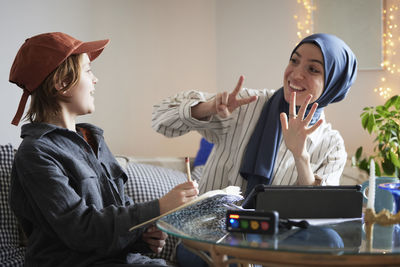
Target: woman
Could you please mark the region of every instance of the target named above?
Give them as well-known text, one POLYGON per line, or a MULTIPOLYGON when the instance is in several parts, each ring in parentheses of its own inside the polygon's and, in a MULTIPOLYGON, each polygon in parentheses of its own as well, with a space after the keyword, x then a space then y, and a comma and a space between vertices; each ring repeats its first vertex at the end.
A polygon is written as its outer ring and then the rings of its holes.
POLYGON ((197 184, 189 182, 177 186, 160 199, 145 203, 133 203, 131 199, 125 195, 123 186, 127 179, 127 175, 119 165, 106 144, 101 129, 91 124, 76 124, 77 116, 93 113, 95 108, 93 97, 98 80, 92 72, 91 63, 103 50, 109 40, 82 42, 64 33, 56 32, 41 34, 27 39, 18 52, 10 72, 10 81, 23 89, 24 93, 12 124, 17 125, 22 115, 27 97, 32 94, 31 104, 26 116, 30 123, 23 125, 21 131, 22 142, 15 156, 10 193, 10 205, 28 238, 25 261, 25 266, 156 266, 165 266, 165 261, 160 259, 151 259, 141 255, 140 252, 160 252, 165 243, 166 235, 152 226, 129 231, 131 227, 159 215, 195 198, 198 193, 197 184))
POLYGON ((343 140, 339 132, 332 129, 330 124, 324 121, 323 108, 331 103, 340 101, 345 97, 356 77, 357 61, 351 49, 341 40, 335 36, 327 34, 314 34, 304 39, 295 47, 290 56, 290 60, 284 74, 283 87, 277 91, 242 89, 243 77, 240 78, 236 87, 231 93, 225 92, 214 95, 194 91, 180 93, 154 107, 153 116, 153 129, 169 137, 179 136, 195 129, 214 145, 199 183, 200 193, 233 185, 240 186, 246 196, 256 184, 293 185, 338 185, 347 157, 343 140))

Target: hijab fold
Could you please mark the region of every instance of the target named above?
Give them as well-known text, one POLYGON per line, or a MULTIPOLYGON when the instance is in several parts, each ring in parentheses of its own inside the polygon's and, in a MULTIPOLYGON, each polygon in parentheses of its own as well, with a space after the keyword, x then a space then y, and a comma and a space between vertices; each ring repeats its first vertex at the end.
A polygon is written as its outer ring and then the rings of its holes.
MULTIPOLYGON (((264 106, 252 135, 247 145, 242 161, 240 172, 241 176, 247 180, 246 197, 257 184, 270 184, 278 151, 282 136, 282 128, 280 122, 279 114, 285 112, 288 116, 289 104, 285 101, 283 88, 281 88, 266 102, 264 106)), ((291 54, 291 57, 300 45, 307 43, 311 43, 317 45, 321 50, 324 61, 324 89, 322 95, 315 101, 319 104, 311 122, 313 124, 318 121, 324 107, 331 103, 341 101, 347 94, 357 75, 357 61, 355 56, 349 47, 340 39, 333 35, 320 33, 309 36, 302 40, 294 49, 291 54)), ((311 105, 308 105, 306 115, 309 112, 311 105)))

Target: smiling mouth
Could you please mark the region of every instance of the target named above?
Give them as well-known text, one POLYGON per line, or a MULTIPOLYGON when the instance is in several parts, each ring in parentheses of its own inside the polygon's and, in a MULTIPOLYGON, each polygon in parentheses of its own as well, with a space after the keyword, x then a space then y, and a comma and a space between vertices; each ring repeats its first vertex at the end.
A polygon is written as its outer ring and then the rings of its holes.
POLYGON ((289 86, 293 91, 297 92, 301 92, 306 90, 306 89, 301 87, 295 86, 291 84, 290 83, 289 81, 289 86))

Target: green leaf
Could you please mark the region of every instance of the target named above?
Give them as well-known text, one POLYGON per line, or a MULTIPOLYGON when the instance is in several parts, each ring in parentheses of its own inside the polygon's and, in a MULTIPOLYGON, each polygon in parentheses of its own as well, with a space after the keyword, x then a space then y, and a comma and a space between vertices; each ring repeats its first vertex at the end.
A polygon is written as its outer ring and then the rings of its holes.
POLYGON ((380 113, 379 112, 387 111, 385 110, 387 109, 383 106, 378 106, 375 108, 376 112, 380 113))
POLYGON ((370 134, 371 134, 375 127, 375 119, 373 115, 371 113, 368 117, 367 129, 370 134))
POLYGON ((368 175, 369 173, 369 161, 368 163, 366 159, 363 159, 359 164, 359 169, 365 171, 368 175))
POLYGON ((379 162, 375 162, 375 170, 376 176, 382 176, 381 169, 378 163, 379 162))
POLYGON ((357 149, 355 154, 352 158, 352 165, 356 166, 360 169, 369 173, 370 164, 369 159, 374 158, 379 159, 375 161, 375 170, 377 175, 387 175, 400 174, 400 151, 399 147, 400 141, 400 95, 395 95, 386 101, 384 105, 378 105, 374 107, 365 107, 360 115, 362 127, 370 134, 374 133, 375 137, 373 141, 374 145, 373 150, 374 156, 370 156, 362 159, 362 146, 357 149))
POLYGON ((389 176, 393 175, 393 174, 395 171, 395 167, 391 161, 386 159, 382 161, 381 165, 383 170, 385 174, 389 176))
POLYGON ((397 95, 393 97, 395 98, 394 102, 394 105, 397 111, 398 109, 399 111, 400 105, 400 97, 397 95))
POLYGON ((388 99, 384 105, 384 107, 388 109, 388 108, 394 104, 397 99, 397 96, 395 96, 391 97, 389 100, 388 99))
POLYGON ((361 117, 362 125, 363 128, 366 129, 368 124, 369 114, 367 113, 363 113, 361 117))
POLYGON ((361 147, 359 147, 356 152, 355 157, 358 162, 361 157, 363 148, 361 147))
POLYGON ((398 168, 400 168, 400 161, 398 155, 391 150, 390 151, 390 159, 393 164, 398 168))

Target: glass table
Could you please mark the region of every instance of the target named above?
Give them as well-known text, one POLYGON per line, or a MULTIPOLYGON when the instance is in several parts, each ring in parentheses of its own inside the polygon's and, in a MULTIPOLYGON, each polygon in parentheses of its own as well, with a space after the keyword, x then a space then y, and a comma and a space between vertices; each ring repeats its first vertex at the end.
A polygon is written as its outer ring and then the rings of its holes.
POLYGON ((200 256, 211 266, 227 266, 231 263, 237 263, 241 266, 248 266, 248 264, 259 264, 269 266, 339 266, 360 265, 391 266, 400 266, 400 225, 390 226, 373 225, 373 238, 367 240, 362 219, 313 220, 309 220, 310 226, 306 229, 296 228, 280 230, 276 235, 233 233, 225 231, 225 221, 226 211, 233 208, 232 202, 238 201, 233 196, 217 195, 163 217, 157 221, 157 227, 171 235, 180 238, 186 247, 200 256))

